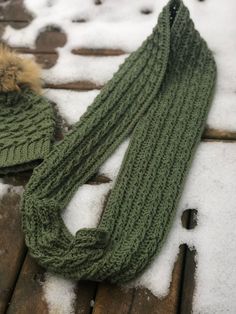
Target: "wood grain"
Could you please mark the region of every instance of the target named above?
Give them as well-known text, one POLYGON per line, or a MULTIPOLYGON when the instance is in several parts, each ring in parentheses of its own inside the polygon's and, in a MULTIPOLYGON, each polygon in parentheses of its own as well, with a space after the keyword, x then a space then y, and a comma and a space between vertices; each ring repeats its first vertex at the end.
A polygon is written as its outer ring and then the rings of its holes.
POLYGON ((25 256, 26 248, 25 250, 24 239, 21 229, 19 209, 20 196, 14 192, 10 192, 4 195, 0 203, 0 313, 4 313, 12 294, 14 288, 15 282, 21 267, 23 261, 25 256))
POLYGON ((60 89, 72 90, 83 91, 87 91, 97 89, 101 89, 103 85, 99 85, 92 82, 86 81, 78 81, 76 82, 72 82, 57 84, 49 83, 45 83, 45 88, 60 89))
POLYGON ((132 306, 133 295, 134 293, 134 289, 125 290, 118 286, 107 283, 103 283, 99 284, 95 302, 94 308, 92 313, 95 314, 118 314, 116 313, 123 314, 130 313, 130 310, 132 306))
POLYGON ((10 25, 11 23, 12 22, 29 22, 31 21, 33 17, 32 16, 25 8, 23 4, 23 0, 10 0, 9 2, 4 5, 0 7, 0 20, 7 21, 10 25))
POLYGON ((190 314, 192 313, 193 301, 195 285, 195 281, 196 261, 195 262, 196 255, 196 251, 192 249, 190 250, 187 246, 186 248, 185 263, 182 281, 183 285, 182 286, 182 290, 180 304, 180 314, 190 314))
POLYGON ((87 47, 81 48, 83 47, 79 48, 72 49, 72 53, 77 55, 92 56, 119 56, 125 54, 125 51, 124 51, 120 49, 115 49, 109 48, 111 49, 105 48, 96 49, 87 47))
POLYGON ((153 313, 154 314, 174 314, 178 312, 181 285, 182 275, 182 271, 184 259, 184 248, 185 247, 181 246, 177 260, 175 263, 174 268, 172 274, 172 280, 170 286, 169 292, 167 296, 163 298, 158 298, 151 293, 148 289, 137 289, 134 296, 132 307, 131 314, 153 313))
POLYGON ((45 30, 39 33, 35 43, 35 48, 17 47, 17 51, 21 53, 35 53, 40 54, 38 53, 45 54, 55 54, 56 52, 56 48, 61 47, 63 47, 66 43, 67 39, 66 34, 57 29, 50 29, 50 27, 45 30))
POLYGON ((48 314, 48 310, 47 305, 44 299, 42 285, 44 281, 44 271, 27 253, 27 255, 15 287, 13 295, 6 314, 33 314, 31 313, 38 314, 48 314))
POLYGON ((210 128, 207 126, 205 129, 203 136, 204 139, 222 140, 230 141, 228 140, 235 141, 236 139, 236 131, 224 130, 220 129, 210 128))

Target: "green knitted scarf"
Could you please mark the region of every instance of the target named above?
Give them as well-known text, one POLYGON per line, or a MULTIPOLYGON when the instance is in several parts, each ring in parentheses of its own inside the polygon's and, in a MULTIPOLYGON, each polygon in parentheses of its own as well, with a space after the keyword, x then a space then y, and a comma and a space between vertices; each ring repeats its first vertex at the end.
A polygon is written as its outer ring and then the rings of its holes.
POLYGON ((131 53, 111 79, 104 87, 80 120, 60 143, 56 144, 45 160, 35 169, 26 189, 21 207, 23 227, 30 252, 41 264, 51 271, 70 278, 117 282, 125 282, 137 276, 160 250, 168 234, 183 187, 186 176, 203 131, 212 98, 216 74, 216 67, 213 57, 206 44, 195 29, 187 9, 182 2, 172 0, 164 8, 152 33, 135 52, 131 53), (99 168, 114 151, 130 135, 130 142, 114 187, 111 192, 98 227, 79 229, 74 237, 67 229, 61 217, 61 211, 66 207, 76 190, 97 172, 99 168))

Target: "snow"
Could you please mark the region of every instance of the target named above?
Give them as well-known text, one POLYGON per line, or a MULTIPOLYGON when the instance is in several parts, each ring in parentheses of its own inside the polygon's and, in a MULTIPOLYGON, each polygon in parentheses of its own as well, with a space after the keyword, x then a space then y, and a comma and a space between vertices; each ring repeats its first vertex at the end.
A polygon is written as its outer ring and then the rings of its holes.
POLYGON ((79 188, 71 200, 67 207, 65 212, 62 215, 64 221, 70 231, 75 234, 77 230, 82 228, 89 227, 96 227, 99 221, 101 215, 106 194, 107 194, 111 187, 111 183, 102 184, 94 185, 85 184, 79 188))
POLYGON ((44 96, 45 96, 50 100, 56 103, 60 113, 63 117, 69 124, 73 124, 79 120, 82 115, 87 109, 87 108, 92 102, 99 92, 98 90, 94 90, 86 92, 81 92, 69 91, 61 90, 49 89, 44 91, 44 96))
MULTIPOLYGON (((103 5, 94 5, 94 1, 70 0, 41 1, 38 3, 33 0, 26 0, 25 4, 35 17, 31 24, 23 29, 17 30, 8 25, 3 37, 13 46, 24 46, 33 47, 39 33, 44 31, 46 27, 54 25, 60 28, 67 36, 67 42, 65 46, 57 49, 59 56, 57 64, 49 70, 44 70, 43 75, 46 82, 55 84, 86 80, 101 85, 106 83, 124 60, 127 55, 104 57, 80 56, 72 54, 71 50, 78 47, 101 48, 116 48, 121 49, 128 53, 138 48, 141 43, 151 31, 156 22, 159 13, 166 1, 151 0, 147 1, 141 0, 103 1, 103 5), (142 14, 141 10, 150 10, 151 14, 142 14), (84 23, 76 23, 72 21, 86 19, 84 23)), ((236 2, 232 0, 227 0, 227 5, 223 5, 221 0, 209 0, 202 2, 195 0, 185 0, 197 28, 215 54, 219 73, 216 93, 208 122, 209 126, 220 129, 236 130, 236 96, 234 82, 236 78, 236 64, 234 54, 236 47, 235 35, 236 31, 235 18, 236 2)))
MULTIPOLYGON (((77 122, 88 107, 93 101, 98 94, 100 90, 84 91, 74 91, 55 89, 45 89, 44 94, 47 98, 56 103, 60 113, 63 117, 69 124, 73 124, 77 122)), ((220 94, 216 96, 211 108, 209 114, 207 118, 207 126, 213 129, 216 129, 230 131, 236 131, 236 102, 235 95, 231 92, 226 92, 220 94)))
MULTIPOLYGON (((186 243, 197 250, 196 285, 194 295, 193 313, 208 314, 236 313, 235 289, 236 285, 236 248, 235 241, 236 231, 235 227, 236 219, 236 184, 234 179, 236 174, 236 143, 216 142, 204 142, 199 145, 179 204, 174 223, 167 240, 160 254, 142 276, 130 284, 149 288, 156 296, 163 297, 168 293, 173 267, 181 244, 186 243), (191 231, 182 227, 181 218, 183 211, 190 208, 198 209, 198 225, 191 231)), ((129 53, 136 49, 151 31, 156 22, 160 10, 167 1, 163 0, 108 0, 99 5, 94 5, 94 1, 70 0, 44 0, 40 1, 25 0, 25 4, 35 17, 32 23, 24 29, 16 30, 8 26, 3 37, 13 46, 34 47, 37 36, 48 26, 57 26, 68 36, 65 46, 57 49, 59 56, 57 64, 50 69, 42 71, 44 80, 54 84, 85 80, 100 85, 105 84, 112 76, 129 53), (70 53, 73 48, 111 48, 121 49, 127 53, 120 56, 102 57, 80 56, 70 53), (142 14, 141 10, 150 10, 151 14, 142 14), (82 23, 72 21, 82 19, 87 21, 82 23)), ((236 131, 236 90, 235 86, 236 72, 235 50, 236 46, 236 26, 235 21, 236 1, 229 0, 225 4, 220 0, 207 0, 203 2, 195 0, 185 0, 197 28, 212 50, 216 59, 218 70, 217 88, 207 122, 209 127, 226 131, 236 131)), ((95 226, 98 222, 106 195, 113 186, 128 144, 127 139, 101 167, 99 173, 107 176, 113 180, 109 183, 91 186, 86 184, 80 187, 63 213, 63 219, 73 234, 78 228, 95 226)), ((49 89, 44 91, 46 97, 55 102, 63 118, 70 124, 76 123, 99 92, 98 90, 82 92, 49 89)), ((75 298, 74 283, 48 273, 44 287, 45 297, 49 305, 51 313, 73 313, 73 303, 75 298)), ((0 182, 0 196, 6 189, 0 182)))
POLYGON ((94 5, 94 1, 72 0, 65 1, 63 0, 52 1, 50 6, 48 1, 41 1, 37 4, 35 0, 26 0, 25 4, 29 11, 31 11, 35 17, 30 26, 26 27, 23 31, 17 32, 12 27, 8 27, 4 37, 9 41, 11 45, 21 45, 34 47, 35 41, 39 31, 43 31, 47 25, 59 26, 68 36, 67 46, 73 48, 77 46, 99 48, 102 46, 105 48, 121 48, 129 52, 135 50, 141 43, 143 39, 148 36, 156 21, 157 15, 165 1, 164 0, 156 2, 152 1, 136 0, 123 0, 118 2, 115 0, 104 1, 103 5, 98 6, 94 5), (149 15, 142 14, 141 10, 150 7, 154 12, 149 15), (85 19, 88 23, 75 23, 72 21, 85 19))
POLYGON ((124 60, 127 55, 116 56, 106 57, 91 57, 74 55, 62 48, 58 49, 59 57, 57 62, 55 66, 48 70, 43 70, 43 75, 45 82, 57 84, 70 82, 75 81, 89 81, 98 85, 102 85, 106 83, 118 69, 118 67, 124 60))
POLYGON ((0 201, 4 195, 8 192, 10 186, 8 184, 4 184, 2 179, 0 179, 0 201))
POLYGON ((117 176, 122 162, 129 143, 129 139, 126 139, 116 150, 106 161, 100 168, 99 171, 99 173, 104 175, 108 177, 113 180, 113 184, 114 183, 117 176))
POLYGON ((15 193, 20 195, 22 194, 24 190, 23 186, 15 186, 8 184, 4 183, 4 180, 0 178, 0 202, 1 200, 5 194, 10 193, 15 193))
POLYGON ((236 266, 235 262, 236 258, 235 241, 236 231, 235 227, 236 217, 236 197, 235 195, 236 183, 234 179, 236 174, 236 143, 210 142, 203 142, 199 146, 192 164, 178 208, 176 218, 167 240, 160 255, 155 259, 151 266, 134 284, 147 287, 155 294, 159 296, 164 296, 167 294, 172 270, 180 243, 186 243, 191 247, 195 247, 197 251, 196 287, 195 288, 193 313, 202 313, 206 314, 219 313, 236 313, 236 307, 235 291, 236 283, 236 266), (188 230, 182 227, 181 220, 181 216, 183 211, 190 208, 198 209, 198 224, 194 229, 188 230))
POLYGON ((54 275, 46 272, 45 277, 45 282, 43 286, 44 294, 45 292, 46 299, 49 309, 49 314, 55 314, 53 313, 62 314, 73 314, 74 312, 73 304, 75 300, 76 296, 75 291, 75 286, 76 288, 75 282, 54 275))

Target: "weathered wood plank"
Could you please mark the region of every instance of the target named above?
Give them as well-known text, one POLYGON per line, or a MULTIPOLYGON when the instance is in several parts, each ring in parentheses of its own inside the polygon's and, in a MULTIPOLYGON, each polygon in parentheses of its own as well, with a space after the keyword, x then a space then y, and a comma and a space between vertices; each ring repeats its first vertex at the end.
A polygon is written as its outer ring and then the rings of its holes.
POLYGON ((195 286, 195 277, 196 263, 195 259, 196 255, 196 251, 194 250, 190 250, 187 246, 186 251, 183 278, 182 280, 183 282, 180 305, 180 313, 183 314, 191 314, 192 312, 193 299, 195 286))
MULTIPOLYGON (((49 32, 49 31, 46 33, 52 33, 52 37, 55 39, 45 48, 44 46, 44 42, 48 40, 50 42, 50 38, 45 35, 45 32, 40 33, 40 34, 37 40, 36 39, 35 49, 31 49, 26 47, 17 47, 16 50, 17 51, 21 53, 42 54, 46 53, 47 54, 52 54, 56 53, 55 50, 58 47, 63 47, 66 42, 66 36, 64 33, 58 32, 49 32)), ((112 56, 118 56, 126 54, 124 51, 117 49, 113 49, 101 48, 97 49, 91 48, 79 48, 77 49, 72 49, 72 53, 76 55, 87 56, 101 57, 112 56)))
POLYGON ((2 20, 10 22, 12 21, 17 22, 28 22, 32 20, 32 16, 25 8, 23 4, 23 0, 12 0, 7 4, 6 2, 6 5, 0 7, 0 20, 2 20))
POLYGON ((55 65, 58 59, 58 55, 57 53, 53 54, 39 53, 35 53, 37 54, 34 54, 35 61, 39 64, 40 64, 43 69, 49 69, 55 65))
POLYGON ((134 289, 131 289, 127 290, 123 289, 118 286, 107 283, 103 283, 99 284, 95 302, 93 312, 93 314, 124 314, 129 313, 132 305, 133 296, 134 292, 134 289))
POLYGON ((39 54, 39 53, 43 54, 56 53, 55 49, 59 47, 63 47, 66 43, 67 39, 66 34, 62 32, 58 29, 53 29, 49 28, 39 33, 35 43, 35 48, 33 49, 25 47, 17 47, 17 51, 21 53, 35 53, 39 54))
POLYGON ((105 48, 101 48, 97 49, 84 47, 85 48, 78 48, 72 49, 72 53, 77 55, 92 56, 117 56, 125 54, 125 51, 124 51, 120 49, 105 48))
POLYGON ((25 256, 26 248, 25 250, 24 239, 21 229, 19 209, 20 196, 16 193, 10 192, 5 195, 0 202, 0 261, 1 259, 0 268, 0 313, 4 313, 4 312, 11 297, 12 293, 18 273, 20 269, 25 256))
POLYGON ((48 83, 45 84, 45 88, 60 89, 72 90, 85 91, 96 89, 101 89, 103 85, 99 85, 92 82, 86 81, 78 81, 76 82, 71 82, 58 84, 48 83))
POLYGON ((209 139, 218 140, 216 139, 225 140, 236 140, 236 131, 223 130, 206 127, 205 132, 204 130, 203 138, 205 139, 209 139))
POLYGON ((49 53, 53 51, 57 48, 59 47, 63 47, 66 44, 67 38, 65 33, 60 31, 59 29, 46 29, 46 30, 40 33, 36 40, 36 42, 35 44, 37 52, 49 53))
POLYGON ((184 248, 182 245, 180 248, 179 254, 172 273, 172 281, 170 287, 169 292, 167 296, 163 298, 158 298, 153 295, 148 289, 142 289, 140 288, 136 290, 133 301, 132 308, 130 313, 133 314, 151 313, 156 314, 174 314, 178 312, 178 308, 180 293, 182 276, 182 272, 184 253, 184 248))
POLYGON ((166 313, 171 314, 177 313, 179 301, 181 282, 182 270, 183 264, 184 248, 181 246, 179 255, 174 267, 172 278, 169 294, 164 298, 160 299, 155 296, 147 289, 142 288, 130 289, 125 289, 118 286, 106 283, 99 284, 94 307, 93 314, 114 314, 118 313, 123 314, 141 314, 145 313, 166 314, 166 313))
POLYGON ((44 281, 44 271, 27 253, 27 255, 18 279, 6 314, 33 314, 31 313, 38 314, 48 314, 48 310, 47 305, 44 299, 43 294, 42 284, 44 281))

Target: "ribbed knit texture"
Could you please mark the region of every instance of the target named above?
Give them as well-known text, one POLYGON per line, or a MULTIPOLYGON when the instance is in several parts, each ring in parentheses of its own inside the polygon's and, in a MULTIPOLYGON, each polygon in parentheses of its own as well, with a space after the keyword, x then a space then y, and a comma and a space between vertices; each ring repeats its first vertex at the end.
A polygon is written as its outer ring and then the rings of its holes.
POLYGON ((51 143, 54 135, 55 121, 52 107, 45 98, 28 89, 25 89, 19 92, 14 91, 10 92, 0 93, 0 173, 16 172, 32 168, 39 164, 49 152, 51 149, 51 143))
POLYGON ((31 254, 44 266, 50 270, 70 278, 96 280, 108 280, 114 282, 125 282, 133 278, 143 270, 160 250, 169 231, 195 150, 200 140, 206 120, 215 83, 216 69, 213 57, 206 44, 195 29, 187 9, 182 2, 172 0, 165 6, 151 35, 145 40, 140 48, 129 56, 112 78, 101 91, 92 104, 64 140, 55 146, 44 162, 35 169, 25 192, 21 208, 23 227, 31 254), (97 228, 80 229, 74 238, 65 226, 61 217, 61 211, 65 208, 75 191, 90 178, 129 134, 131 139, 115 184, 97 228))

